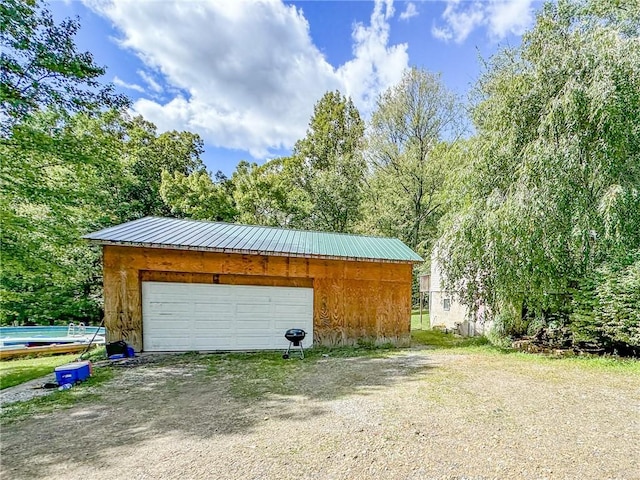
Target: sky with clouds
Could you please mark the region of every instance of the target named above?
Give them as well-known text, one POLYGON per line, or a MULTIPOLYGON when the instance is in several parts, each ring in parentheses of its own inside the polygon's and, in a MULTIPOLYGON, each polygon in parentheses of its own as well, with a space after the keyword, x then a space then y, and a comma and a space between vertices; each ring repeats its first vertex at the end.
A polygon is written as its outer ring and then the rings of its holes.
POLYGON ((441 73, 446 86, 465 97, 480 72, 480 58, 487 58, 504 45, 517 45, 523 32, 530 27, 542 2, 535 0, 354 1, 208 0, 106 0, 54 1, 50 7, 57 18, 79 15, 82 27, 78 37, 79 48, 92 52, 98 64, 107 66, 106 80, 133 99, 132 110, 158 125, 159 131, 176 129, 197 132, 206 141, 204 159, 210 170, 231 173, 240 159, 259 162, 288 153, 295 142, 304 136, 315 103, 327 90, 337 90, 351 97, 366 119, 371 113, 378 95, 400 80, 404 68, 414 66, 441 73))

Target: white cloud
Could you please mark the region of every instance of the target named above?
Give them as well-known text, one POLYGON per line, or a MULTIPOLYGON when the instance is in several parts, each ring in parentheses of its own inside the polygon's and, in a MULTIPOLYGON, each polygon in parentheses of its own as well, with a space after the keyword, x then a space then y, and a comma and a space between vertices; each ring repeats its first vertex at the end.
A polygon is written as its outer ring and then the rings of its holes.
POLYGON ((514 0, 504 1, 494 1, 488 7, 488 15, 489 31, 492 36, 496 38, 503 38, 508 34, 522 35, 533 23, 534 19, 533 4, 533 0, 514 0))
POLYGON ((161 93, 163 90, 162 86, 149 74, 142 70, 137 70, 137 73, 152 90, 157 93, 161 93))
POLYGON ((405 9, 400 15, 400 19, 403 20, 409 20, 409 19, 419 15, 416 6, 413 2, 408 2, 405 9))
POLYGON ((126 82, 120 79, 119 77, 115 76, 113 80, 114 84, 123 88, 137 91, 143 93, 145 91, 143 87, 137 84, 129 83, 126 82))
POLYGON ((98 0, 85 0, 92 9, 111 20, 121 34, 119 44, 135 53, 146 65, 145 73, 137 72, 152 89, 164 84, 166 90, 178 89, 181 94, 163 104, 147 98, 134 102, 133 109, 158 125, 159 130, 186 129, 200 133, 210 145, 250 151, 255 158, 265 158, 273 149, 290 148, 296 140, 303 137, 315 103, 326 91, 338 89, 351 96, 358 107, 367 112, 378 93, 397 82, 408 65, 407 45, 388 46, 389 20, 393 14, 392 0, 376 1, 369 25, 355 24, 353 32, 353 59, 337 68, 329 64, 310 38, 308 23, 301 10, 277 0, 224 2, 215 0, 185 1, 113 0, 108 3, 98 0))
POLYGON ((433 25, 431 32, 434 37, 444 41, 453 40, 457 43, 463 43, 474 29, 481 27, 487 27, 488 35, 494 40, 499 40, 510 34, 521 35, 534 22, 533 4, 538 0, 493 0, 479 1, 446 0, 446 6, 442 16, 445 25, 433 25))
POLYGON ((407 44, 401 44, 388 47, 389 29, 388 19, 392 17, 394 12, 392 2, 388 0, 384 3, 376 2, 370 20, 370 26, 359 24, 355 25, 352 35, 353 41, 353 52, 354 58, 337 69, 336 73, 346 90, 346 94, 350 95, 363 114, 368 115, 373 109, 377 95, 399 81, 403 72, 408 66, 407 44))

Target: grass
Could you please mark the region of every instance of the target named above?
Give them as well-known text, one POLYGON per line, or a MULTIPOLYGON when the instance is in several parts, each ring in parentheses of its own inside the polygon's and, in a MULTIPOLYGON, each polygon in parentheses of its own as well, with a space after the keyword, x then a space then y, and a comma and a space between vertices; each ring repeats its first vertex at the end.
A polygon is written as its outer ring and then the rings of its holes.
MULTIPOLYGON (((0 390, 24 383, 31 380, 39 378, 54 372, 54 368, 74 361, 79 357, 78 353, 70 354, 41 357, 21 359, 8 360, 0 362, 0 390)), ((84 355, 83 359, 95 360, 105 357, 105 347, 100 347, 84 355)))
POLYGON ((431 329, 429 313, 423 312, 421 325, 419 310, 413 310, 411 318, 411 337, 413 345, 423 345, 435 348, 445 349, 456 348, 476 347, 489 344, 489 341, 484 337, 462 337, 447 333, 431 329))
POLYGON ((430 323, 430 319, 428 311, 423 310, 422 319, 422 326, 420 320, 419 310, 413 310, 411 317, 411 330, 428 330, 431 328, 430 323))
MULTIPOLYGON (((449 333, 445 333, 435 330, 412 330, 411 337, 413 345, 423 345, 440 349, 463 348, 483 346, 489 345, 489 340, 485 337, 462 337, 449 333)), ((494 346, 493 348, 497 350, 494 346)))
POLYGON ((44 414, 58 410, 67 409, 81 403, 97 401, 101 396, 96 392, 94 387, 112 378, 114 374, 112 369, 107 367, 95 368, 91 377, 84 382, 68 390, 59 391, 55 391, 45 396, 34 398, 30 400, 3 405, 0 415, 0 426, 4 426, 9 423, 27 415, 44 414))
POLYGON ((8 360, 0 362, 0 389, 4 389, 13 386, 53 373, 55 368, 66 363, 70 363, 77 358, 78 354, 66 354, 66 355, 21 359, 8 360))

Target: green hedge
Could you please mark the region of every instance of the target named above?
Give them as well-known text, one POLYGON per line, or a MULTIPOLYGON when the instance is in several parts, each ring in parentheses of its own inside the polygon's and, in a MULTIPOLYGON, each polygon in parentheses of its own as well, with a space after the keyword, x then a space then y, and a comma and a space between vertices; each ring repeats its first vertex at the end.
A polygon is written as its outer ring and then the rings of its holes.
POLYGON ((571 318, 571 324, 576 340, 594 342, 613 353, 640 355, 640 251, 636 251, 617 261, 602 266, 592 275, 584 279, 574 297, 574 309, 571 318))

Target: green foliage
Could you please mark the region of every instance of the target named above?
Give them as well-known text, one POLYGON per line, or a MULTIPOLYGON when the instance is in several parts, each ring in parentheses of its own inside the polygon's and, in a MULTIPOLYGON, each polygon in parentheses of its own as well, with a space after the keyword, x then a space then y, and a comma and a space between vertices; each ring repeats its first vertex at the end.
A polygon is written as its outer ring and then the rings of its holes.
POLYGON ((580 287, 574 297, 574 311, 572 315, 572 327, 579 341, 594 342, 603 346, 610 352, 628 353, 634 349, 640 354, 640 303, 640 250, 612 263, 604 264, 580 282, 580 287))
POLYGON ((233 193, 236 208, 239 214, 238 219, 240 223, 294 228, 301 227, 311 207, 308 199, 303 191, 294 185, 288 167, 289 159, 273 159, 260 166, 242 161, 238 165, 231 179, 234 188, 233 193))
MULTIPOLYGON (((27 322, 45 323, 58 320, 96 322, 100 319, 102 305, 100 250, 87 245, 80 237, 85 233, 146 215, 155 215, 170 211, 160 195, 161 169, 186 175, 204 168, 200 159, 201 141, 196 135, 171 132, 157 136, 153 125, 138 118, 132 119, 122 112, 113 110, 104 112, 69 115, 55 111, 43 111, 35 113, 14 124, 7 138, 0 143, 0 150, 3 160, 0 170, 1 180, 0 210, 2 251, 0 323, 27 322)), ((198 198, 188 197, 193 203, 198 198)))
MULTIPOLYGON (((439 258, 447 274, 447 288, 459 292, 464 302, 471 306, 485 302, 495 313, 524 304, 539 317, 551 308, 560 308, 556 299, 569 297, 576 284, 603 265, 640 246, 640 78, 640 7, 630 3, 565 0, 545 5, 533 29, 524 36, 522 47, 506 50, 492 59, 478 85, 478 101, 472 112, 478 135, 470 142, 467 174, 453 194, 453 209, 442 225, 444 233, 439 258)), ((596 281, 596 290, 605 286, 596 281)))
POLYGON ((413 248, 427 256, 436 236, 437 223, 444 210, 445 195, 442 189, 452 146, 444 140, 452 141, 460 134, 463 116, 457 98, 444 87, 439 76, 413 68, 406 72, 399 84, 385 91, 377 101, 377 108, 372 117, 367 149, 372 175, 369 181, 370 189, 367 196, 365 230, 375 233, 399 238, 413 248))
POLYGON ((178 171, 172 175, 163 169, 161 179, 160 194, 165 204, 169 206, 173 215, 200 220, 233 221, 236 215, 232 199, 228 194, 223 185, 214 183, 207 171, 201 171, 186 175, 178 171))
POLYGON ((0 319, 3 323, 27 320, 41 322, 58 318, 74 319, 97 318, 100 310, 99 286, 100 274, 98 252, 87 247, 79 237, 100 224, 100 219, 104 218, 103 207, 110 201, 110 192, 105 187, 105 178, 120 178, 120 168, 111 155, 114 143, 101 127, 115 119, 111 112, 97 118, 81 114, 71 117, 51 111, 36 114, 13 126, 9 138, 0 144, 0 151, 4 160, 1 167, 2 193, 0 200, 2 214, 2 268, 0 278, 2 293, 0 319))
POLYGON ((0 6, 0 69, 3 73, 0 77, 0 114, 4 117, 3 126, 9 128, 14 122, 43 107, 56 108, 66 111, 92 111, 105 106, 126 106, 127 98, 114 94, 113 85, 101 86, 97 79, 105 73, 105 69, 94 64, 92 55, 88 52, 78 53, 73 39, 80 28, 78 19, 67 19, 56 25, 50 12, 37 0, 5 0, 0 6))
POLYGON ((232 177, 234 189, 233 195, 241 223, 246 223, 339 232, 350 232, 354 230, 361 215, 361 205, 366 169, 361 150, 364 125, 358 111, 351 101, 337 92, 327 92, 317 103, 305 137, 297 142, 292 157, 275 159, 260 166, 241 161, 232 177))
POLYGON ((366 167, 362 154, 362 144, 364 132, 364 123, 357 109, 350 99, 336 91, 327 93, 316 103, 306 136, 295 144, 293 156, 287 161, 287 172, 290 173, 292 184, 307 195, 309 208, 303 227, 316 230, 338 232, 352 232, 360 218, 366 167))
POLYGON ((121 159, 126 171, 126 180, 120 184, 117 213, 122 222, 150 215, 164 216, 170 214, 172 205, 167 205, 160 193, 163 170, 171 175, 178 174, 185 176, 198 172, 206 172, 205 167, 200 157, 203 152, 203 141, 196 133, 171 131, 158 135, 154 124, 145 120, 140 116, 132 118, 123 115, 120 143, 121 159))

